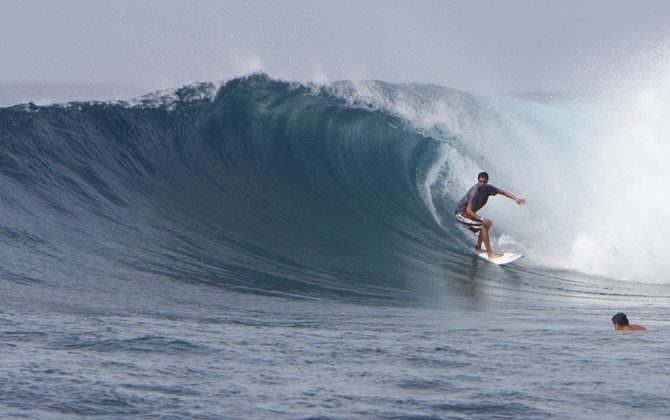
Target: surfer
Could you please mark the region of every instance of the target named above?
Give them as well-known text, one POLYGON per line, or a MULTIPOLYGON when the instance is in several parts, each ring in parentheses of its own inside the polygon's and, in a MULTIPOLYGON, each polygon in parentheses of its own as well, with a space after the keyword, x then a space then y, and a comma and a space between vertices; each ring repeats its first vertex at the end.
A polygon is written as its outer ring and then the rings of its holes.
POLYGON ((618 313, 612 317, 613 326, 615 330, 636 330, 645 331, 648 330, 644 327, 639 325, 629 324, 627 317, 624 313, 618 313))
POLYGON ((483 252, 481 248, 482 242, 485 244, 487 254, 490 259, 502 256, 503 254, 493 252, 490 244, 489 231, 493 224, 491 220, 481 217, 476 214, 487 202, 489 197, 501 194, 515 201, 519 205, 525 205, 527 200, 517 197, 513 194, 488 184, 489 177, 487 172, 482 172, 478 174, 478 183, 472 187, 462 199, 458 203, 455 213, 457 220, 468 227, 473 233, 478 234, 478 239, 475 248, 475 252, 479 254, 483 252))

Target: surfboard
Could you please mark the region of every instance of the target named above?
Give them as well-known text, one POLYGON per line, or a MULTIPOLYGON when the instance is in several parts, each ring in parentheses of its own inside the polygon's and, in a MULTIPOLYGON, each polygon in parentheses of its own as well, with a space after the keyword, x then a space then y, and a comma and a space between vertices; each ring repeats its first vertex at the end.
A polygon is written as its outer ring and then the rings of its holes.
POLYGON ((518 254, 506 252, 501 256, 495 258, 489 259, 488 255, 485 251, 481 253, 474 253, 479 257, 489 262, 493 263, 497 265, 504 265, 515 261, 523 257, 523 254, 518 254))

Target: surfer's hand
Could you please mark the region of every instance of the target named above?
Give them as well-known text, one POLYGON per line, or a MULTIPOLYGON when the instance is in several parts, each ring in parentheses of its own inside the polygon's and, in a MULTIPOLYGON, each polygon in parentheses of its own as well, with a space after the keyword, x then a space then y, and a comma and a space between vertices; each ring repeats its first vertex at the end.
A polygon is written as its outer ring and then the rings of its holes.
POLYGON ((522 198, 518 198, 515 200, 518 205, 524 205, 526 204, 526 200, 522 198))

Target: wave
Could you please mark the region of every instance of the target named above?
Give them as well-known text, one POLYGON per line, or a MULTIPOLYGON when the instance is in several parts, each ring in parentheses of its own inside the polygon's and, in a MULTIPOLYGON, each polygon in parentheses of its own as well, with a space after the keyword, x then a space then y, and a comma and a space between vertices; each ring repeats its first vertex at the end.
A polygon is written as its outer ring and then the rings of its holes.
POLYGON ((323 86, 278 81, 261 74, 231 80, 221 84, 202 83, 125 102, 76 102, 53 106, 20 105, 0 110, 0 140, 3 146, 0 164, 0 251, 6 263, 0 273, 6 279, 26 284, 137 278, 143 275, 165 277, 187 282, 207 283, 239 291, 304 296, 308 294, 375 297, 402 296, 407 287, 422 280, 457 276, 471 238, 454 224, 451 216, 455 203, 473 182, 477 172, 488 169, 494 184, 527 196, 531 204, 519 210, 500 199, 492 200, 486 210, 507 235, 497 235, 498 246, 515 247, 532 254, 536 264, 557 263, 557 255, 569 254, 580 229, 565 222, 565 214, 579 214, 590 204, 569 199, 587 191, 587 187, 556 178, 569 168, 571 181, 587 176, 592 169, 583 157, 591 152, 592 144, 585 140, 594 133, 593 115, 583 107, 481 97, 435 85, 338 82, 323 86))
POLYGON ((0 137, 5 151, 1 161, 4 252, 20 249, 34 255, 5 267, 5 276, 31 282, 42 277, 26 268, 26 261, 57 259, 62 271, 77 275, 121 275, 127 269, 190 281, 209 282, 234 289, 302 294, 307 291, 377 293, 403 284, 413 267, 455 247, 437 231, 415 185, 436 144, 430 138, 408 131, 396 117, 376 110, 354 107, 326 90, 273 80, 262 74, 227 82, 217 90, 210 84, 185 87, 169 95, 146 97, 132 103, 72 103, 62 106, 17 106, 0 111, 0 137))

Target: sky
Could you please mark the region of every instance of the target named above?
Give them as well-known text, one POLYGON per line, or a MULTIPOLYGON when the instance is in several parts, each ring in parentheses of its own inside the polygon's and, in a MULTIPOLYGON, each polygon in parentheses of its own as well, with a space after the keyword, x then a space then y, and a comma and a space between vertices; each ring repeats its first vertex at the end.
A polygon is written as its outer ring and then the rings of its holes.
POLYGON ((254 71, 263 71, 279 79, 323 82, 346 79, 374 79, 392 82, 428 82, 476 92, 585 90, 613 74, 645 65, 638 52, 666 48, 670 39, 670 1, 660 0, 563 0, 559 1, 527 0, 399 1, 395 0, 223 1, 119 0, 112 1, 64 0, 0 0, 0 82, 116 83, 158 87, 170 87, 191 82, 224 80, 254 71))

